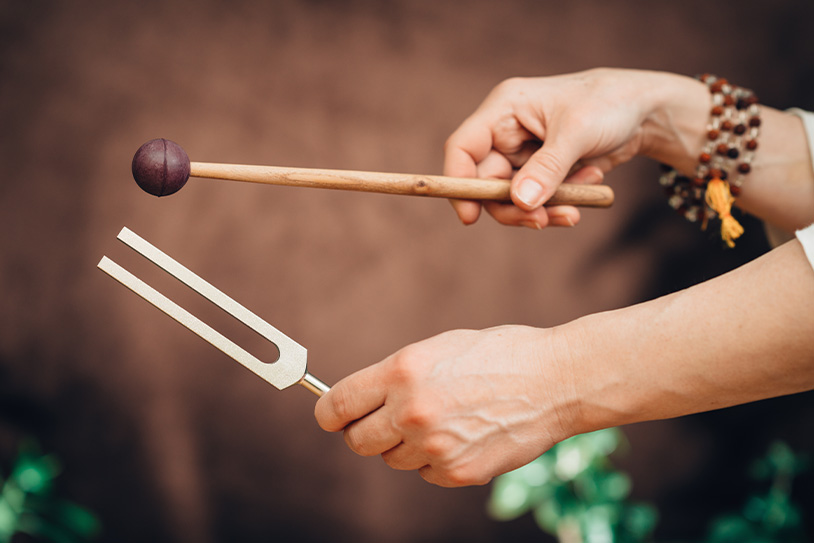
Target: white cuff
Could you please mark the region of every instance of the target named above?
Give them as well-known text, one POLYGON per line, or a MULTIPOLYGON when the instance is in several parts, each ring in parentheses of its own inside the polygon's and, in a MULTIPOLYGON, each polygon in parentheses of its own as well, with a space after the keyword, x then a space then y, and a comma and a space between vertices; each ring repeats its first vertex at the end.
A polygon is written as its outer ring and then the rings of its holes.
POLYGON ((810 263, 814 268, 814 224, 796 232, 797 239, 799 240, 810 263))
POLYGON ((814 163, 814 113, 797 108, 792 108, 785 111, 800 118, 803 123, 809 146, 810 155, 814 163))

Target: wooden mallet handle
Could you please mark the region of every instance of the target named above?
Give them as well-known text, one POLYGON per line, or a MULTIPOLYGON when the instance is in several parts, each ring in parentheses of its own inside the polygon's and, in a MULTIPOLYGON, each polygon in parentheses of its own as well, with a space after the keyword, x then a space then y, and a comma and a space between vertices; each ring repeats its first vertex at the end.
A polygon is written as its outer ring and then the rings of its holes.
MULTIPOLYGON (((188 155, 177 143, 161 138, 146 142, 140 147, 134 156, 132 164, 132 173, 138 185, 148 193, 158 196, 166 196, 174 193, 184 186, 190 176, 277 185, 324 188, 460 199, 510 201, 510 182, 506 180, 458 178, 440 176, 340 170, 330 170, 248 165, 190 162, 188 155)), ((571 205, 589 207, 609 207, 613 202, 614 196, 611 188, 603 185, 562 184, 545 205, 571 205)))
MULTIPOLYGON (((361 171, 315 169, 249 165, 190 162, 190 176, 195 177, 289 186, 324 188, 394 194, 478 200, 510 201, 509 181, 500 179, 477 179, 427 175, 388 173, 361 171)), ((614 201, 613 189, 606 185, 562 184, 546 205, 570 205, 586 207, 609 207, 614 201)))

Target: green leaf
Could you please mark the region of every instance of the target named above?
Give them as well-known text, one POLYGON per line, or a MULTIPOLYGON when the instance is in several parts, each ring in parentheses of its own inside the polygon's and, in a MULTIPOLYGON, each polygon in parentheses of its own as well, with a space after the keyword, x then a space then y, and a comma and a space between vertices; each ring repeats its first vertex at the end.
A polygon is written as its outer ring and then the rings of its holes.
POLYGON ((515 478, 497 478, 493 484, 492 492, 487 507, 488 513, 494 518, 500 520, 511 520, 520 516, 529 510, 529 498, 530 496, 529 487, 520 480, 515 478))
POLYGON ((627 506, 622 521, 622 526, 625 532, 629 533, 635 540, 645 540, 654 530, 658 520, 658 512, 656 508, 650 505, 638 504, 627 506))
POLYGON ((56 508, 55 517, 59 522, 63 526, 72 532, 85 538, 89 538, 98 534, 101 529, 101 524, 98 518, 91 512, 87 509, 73 503, 63 501, 58 503, 56 508))

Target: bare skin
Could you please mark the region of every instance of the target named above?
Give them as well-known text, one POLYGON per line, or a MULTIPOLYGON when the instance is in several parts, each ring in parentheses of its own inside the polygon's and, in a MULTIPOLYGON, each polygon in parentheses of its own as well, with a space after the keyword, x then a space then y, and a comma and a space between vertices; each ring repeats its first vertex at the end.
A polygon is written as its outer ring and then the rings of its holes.
MULTIPOLYGON (((409 346, 341 381, 316 404, 316 419, 326 431, 343 431, 349 447, 363 456, 379 455, 394 469, 417 470, 426 481, 443 486, 484 484, 497 475, 524 465, 559 441, 580 433, 621 424, 672 417, 814 389, 814 272, 796 239, 732 272, 683 291, 625 309, 592 315, 548 330, 512 325, 479 331, 455 330, 409 346)), ((613 167, 641 153, 690 172, 702 143, 709 106, 708 90, 692 79, 669 74, 615 70, 596 70, 570 76, 509 81, 497 87, 481 106, 449 139, 446 149, 446 175, 512 178, 514 204, 482 204, 501 223, 541 228, 551 225, 575 225, 580 219, 575 207, 539 207, 561 181, 596 182, 613 167), (539 195, 521 187, 524 180, 539 187, 539 195)), ((814 176, 802 126, 798 118, 764 107, 760 151, 738 205, 788 230, 814 223, 814 176)), ((453 205, 464 224, 476 221, 481 203, 457 200, 453 205)))

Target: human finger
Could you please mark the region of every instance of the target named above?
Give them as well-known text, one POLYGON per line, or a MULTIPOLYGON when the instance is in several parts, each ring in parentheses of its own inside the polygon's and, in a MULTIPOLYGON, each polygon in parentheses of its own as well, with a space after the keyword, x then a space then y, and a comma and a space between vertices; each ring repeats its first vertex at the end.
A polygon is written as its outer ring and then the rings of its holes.
POLYGON ((512 180, 511 193, 513 202, 519 207, 528 211, 532 210, 540 206, 553 195, 557 188, 565 179, 573 166, 580 157, 580 151, 571 143, 569 138, 551 136, 538 151, 534 153, 518 171, 512 180))
POLYGON ((491 151, 493 144, 492 134, 488 126, 470 117, 447 139, 444 148, 444 162, 443 171, 445 176, 466 178, 477 176, 477 166, 491 151))
POLYGON ((479 473, 471 473, 467 470, 460 469, 456 470, 450 470, 437 468, 431 465, 427 465, 418 469, 418 473, 425 481, 438 486, 449 488, 453 488, 466 486, 487 485, 493 477, 479 473))
POLYGON ((344 439, 351 450, 362 456, 374 456, 390 450, 399 445, 402 440, 400 432, 394 427, 386 413, 386 405, 358 420, 349 424, 344 431, 344 439))
POLYGON ((456 199, 450 199, 449 201, 462 223, 468 225, 475 223, 480 215, 482 206, 480 202, 476 201, 456 199))
POLYGON ((604 179, 604 172, 600 167, 591 163, 584 164, 590 161, 582 160, 583 164, 582 166, 575 170, 572 174, 568 176, 564 182, 574 184, 600 184, 604 179))
POLYGON ((382 383, 382 368, 380 363, 363 369, 347 377, 339 382, 317 401, 315 408, 315 416, 320 427, 327 431, 338 431, 383 405, 386 397, 386 390, 382 383))
POLYGON ((510 179, 514 172, 514 167, 511 161, 504 155, 496 150, 492 150, 476 165, 476 177, 486 179, 510 179))
POLYGON ((509 226, 522 226, 539 230, 551 226, 557 226, 572 227, 579 223, 581 216, 580 211, 572 206, 562 206, 540 207, 530 211, 524 210, 514 205, 497 202, 488 202, 483 205, 487 211, 497 222, 509 226))
POLYGON ((413 448, 404 443, 402 443, 382 453, 382 458, 388 466, 394 469, 407 471, 420 469, 427 464, 426 458, 420 454, 413 448))

